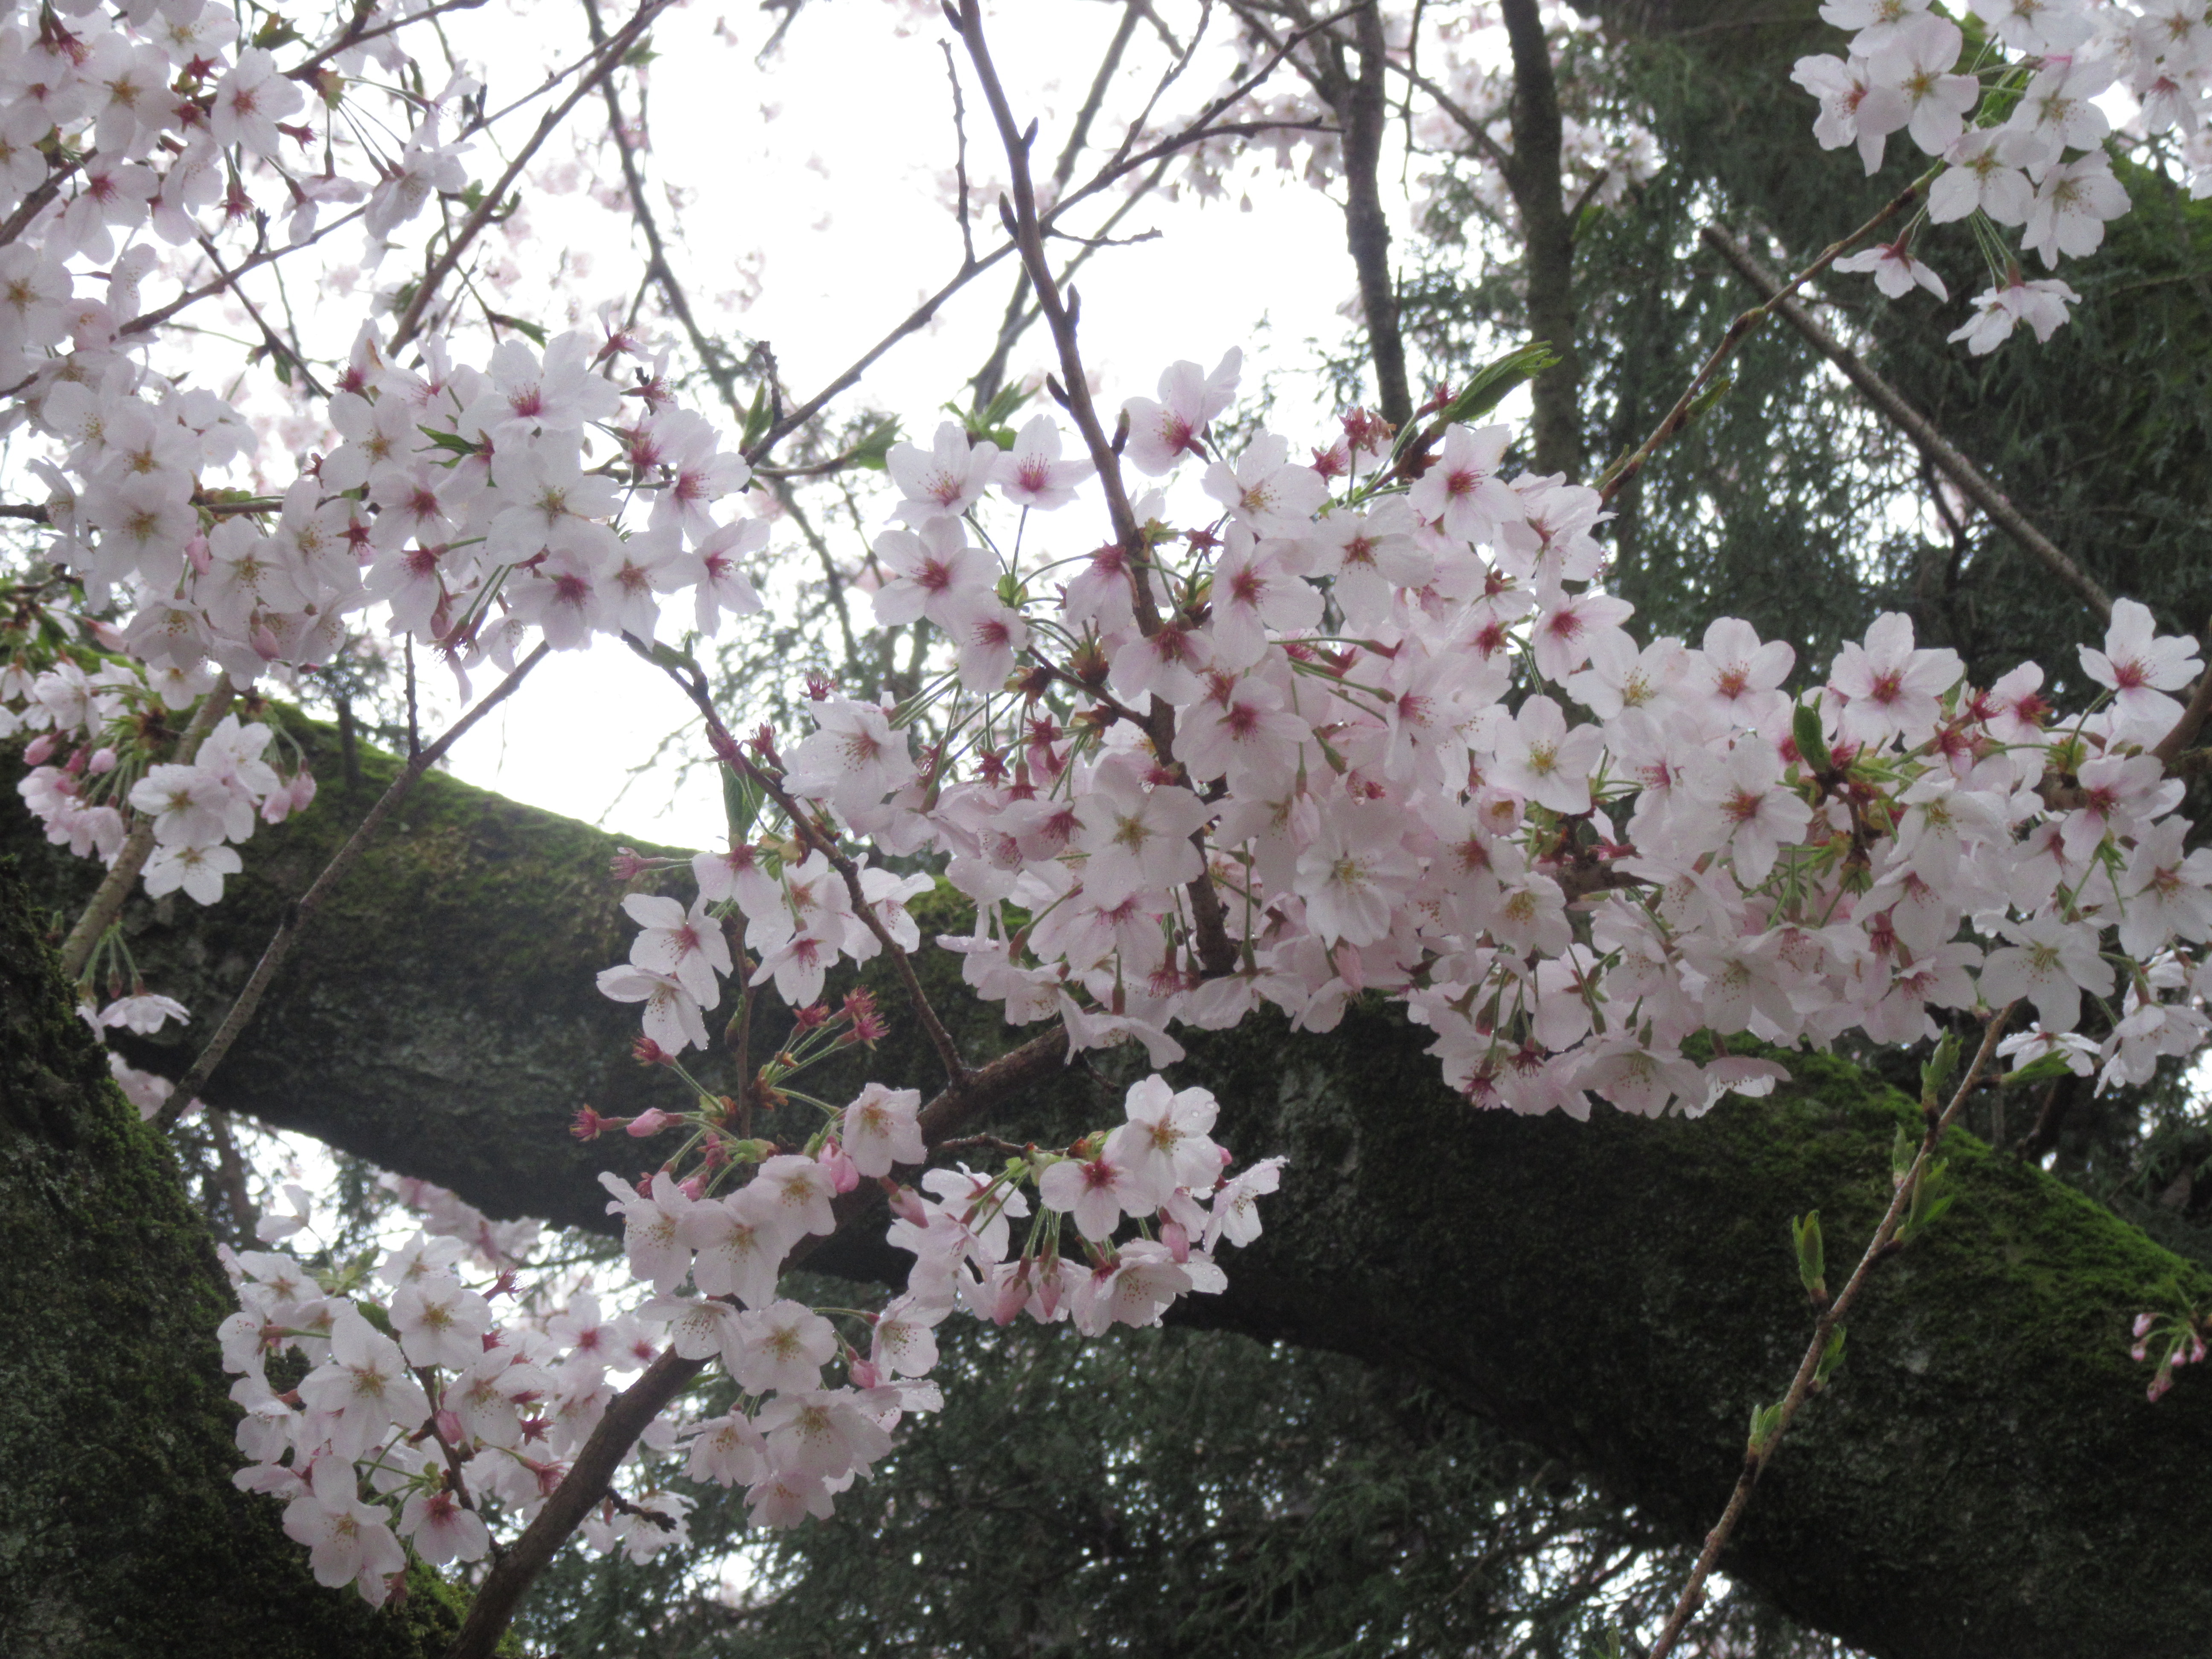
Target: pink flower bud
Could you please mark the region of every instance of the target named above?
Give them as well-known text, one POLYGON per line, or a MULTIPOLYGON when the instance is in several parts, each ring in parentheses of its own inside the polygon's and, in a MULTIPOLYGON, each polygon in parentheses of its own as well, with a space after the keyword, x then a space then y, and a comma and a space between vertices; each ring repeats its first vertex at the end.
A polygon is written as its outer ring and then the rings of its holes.
POLYGON ((872 1389, 880 1385, 881 1376, 876 1367, 871 1363, 848 1351, 847 1370, 848 1379, 854 1388, 865 1389, 872 1389))
POLYGON ((678 1183, 678 1189, 687 1197, 696 1201, 704 1197, 707 1190, 707 1176, 703 1171, 692 1175, 678 1183))
POLYGON ((1172 1220, 1162 1223, 1160 1230, 1160 1239, 1170 1249, 1172 1261, 1178 1264, 1188 1261, 1190 1248, 1188 1233, 1181 1223, 1172 1220))
POLYGON ((678 1117, 654 1107, 629 1120, 627 1132, 632 1138, 642 1138, 656 1134, 671 1125, 681 1121, 678 1117))
POLYGON ((210 550, 206 537, 203 534, 193 536, 185 544, 184 550, 197 574, 206 575, 211 566, 210 550))
POLYGON ((118 757, 112 747, 104 746, 91 753, 88 769, 94 775, 101 775, 113 770, 118 763, 118 757))
POLYGON ((2149 1312, 2137 1314, 2132 1327, 2132 1334, 2138 1339, 2147 1335, 2154 1323, 2154 1316, 2149 1312))
POLYGON ((438 1434, 448 1444, 457 1444, 464 1439, 465 1432, 459 1416, 451 1410, 441 1408, 434 1415, 438 1434))
POLYGON ((885 1183, 889 1208, 896 1218, 915 1226, 926 1226, 928 1221, 928 1213, 920 1195, 912 1188, 890 1183, 886 1177, 885 1183))
POLYGON ((58 732, 48 732, 33 739, 24 750, 24 760, 28 765, 36 766, 45 763, 60 744, 61 739, 58 732))
POLYGON ((610 863, 610 874, 617 882, 626 882, 636 878, 647 866, 647 860, 632 848, 620 846, 610 863))
POLYGON ((851 1192, 859 1184, 860 1174, 853 1160, 840 1145, 831 1142, 824 1145, 817 1154, 817 1162, 830 1173, 835 1189, 839 1194, 851 1192))
POLYGON ((577 1139, 588 1141, 609 1129, 623 1126, 627 1121, 618 1117, 603 1116, 587 1105, 580 1109, 576 1114, 570 1132, 577 1139))

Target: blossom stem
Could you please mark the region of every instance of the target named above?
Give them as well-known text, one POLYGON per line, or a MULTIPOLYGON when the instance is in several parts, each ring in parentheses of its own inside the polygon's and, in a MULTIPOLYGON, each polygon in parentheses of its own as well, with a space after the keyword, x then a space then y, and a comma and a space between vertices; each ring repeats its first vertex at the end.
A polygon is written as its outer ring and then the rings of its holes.
MULTIPOLYGON (((109 872, 61 947, 61 966, 65 981, 74 981, 82 974, 98 943, 119 915, 121 908, 154 849, 155 817, 150 813, 137 813, 134 824, 109 872)), ((178 765, 191 765, 205 738, 228 708, 234 693, 227 677, 204 698, 179 738, 170 761, 178 765)))
POLYGON ((1858 1297, 1873 1267, 1889 1252, 1941 1142, 1986 1069, 2003 1031, 2020 1004, 2016 999, 1990 1018, 1974 1057, 1942 1113, 1927 1117, 1920 1146, 1866 1249, 1840 1293, 1820 1313, 1801 1363, 1764 1438, 1747 1449, 1742 1468, 1724 1511, 1708 1534, 1699 1555, 1673 1610, 1645 1659, 1667 1659, 1702 1601, 1702 1589, 1749 1500, 1761 1473, 1773 1455, 1795 1415, 1813 1393, 1816 1376, 1832 1337, 1858 1297))
POLYGON ((208 1080, 252 1017, 267 987, 318 909, 366 850, 383 823, 407 796, 416 781, 489 712, 513 693, 532 670, 549 654, 551 647, 542 643, 431 745, 422 750, 403 769, 300 899, 289 908, 248 980, 213 1036, 178 1083, 154 1121, 163 1129, 173 1124, 208 1080))

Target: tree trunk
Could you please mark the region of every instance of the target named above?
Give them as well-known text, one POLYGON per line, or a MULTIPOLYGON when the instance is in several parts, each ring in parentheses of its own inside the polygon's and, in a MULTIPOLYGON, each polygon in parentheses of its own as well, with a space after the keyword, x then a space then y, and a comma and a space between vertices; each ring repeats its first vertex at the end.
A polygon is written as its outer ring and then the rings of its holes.
MULTIPOLYGON (((1838 1060, 1791 1055, 1796 1084, 1760 1103, 1732 1099, 1699 1121, 1644 1121, 1601 1109, 1589 1124, 1476 1112, 1442 1086, 1420 1034, 1392 1009, 1357 1006, 1334 1034, 1295 1034, 1263 1019, 1231 1034, 1196 1035, 1177 1078, 1222 1097, 1222 1137, 1243 1159, 1283 1152, 1291 1159, 1260 1243, 1229 1259, 1230 1291, 1194 1310, 1209 1323, 1417 1370, 1449 1396, 1528 1437, 1689 1540, 1715 1518, 1739 1469, 1751 1409, 1780 1395, 1811 1327, 1784 1224, 1817 1207, 1834 1262, 1856 1255, 1887 1194, 1889 1143, 1914 1106, 1838 1060)), ((1771 1467, 1723 1565, 1798 1619, 1895 1659, 2150 1659, 2203 1651, 2212 1606, 2198 1540, 2212 1525, 2212 1389, 2192 1374, 2154 1407, 2125 1346, 2135 1312, 2212 1303, 2212 1279, 2063 1184, 1957 1135, 1948 1152, 1959 1202, 1928 1236, 1882 1265, 1850 1327, 1849 1359, 1771 1467)), ((452 1187, 490 1212, 606 1227, 596 1170, 649 1165, 654 1146, 617 1136, 580 1146, 562 1132, 577 1105, 623 1113, 672 1101, 667 1079, 627 1061, 634 1012, 597 998, 591 975, 624 954, 607 836, 434 775, 320 922, 207 1093, 210 1101, 452 1187)), ((302 821, 256 839, 236 896, 211 909, 131 906, 135 951, 210 1017, 250 969, 264 929, 389 773, 391 761, 365 751, 359 799, 332 791, 302 821)), ((1080 1066, 1007 1113, 1000 1132, 1042 1139, 1114 1112, 1118 1090, 1080 1066)), ((948 952, 920 962, 972 1053, 1006 1043, 996 1012, 966 1003, 948 952)), ((889 1083, 933 1086, 937 1065, 884 986, 894 1034, 866 1069, 889 1083)), ((905 1262, 864 1237, 839 1247, 836 1271, 888 1278, 905 1262)), ((854 1086, 860 1066, 816 1089, 854 1086)))
POLYGON ((283 1534, 279 1505, 234 1486, 235 1419, 213 1332, 234 1306, 204 1224, 185 1195, 169 1147, 123 1102, 88 1032, 74 1014, 12 864, 0 860, 0 1652, 15 1659, 435 1659, 459 1627, 453 1591, 418 1565, 404 1602, 381 1611, 313 1581, 306 1552, 283 1534))

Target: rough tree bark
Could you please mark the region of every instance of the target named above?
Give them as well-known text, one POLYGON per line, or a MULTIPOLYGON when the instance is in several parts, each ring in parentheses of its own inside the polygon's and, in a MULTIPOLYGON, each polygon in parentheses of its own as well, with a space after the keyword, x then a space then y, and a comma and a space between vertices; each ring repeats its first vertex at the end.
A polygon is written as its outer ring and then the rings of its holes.
POLYGON ((1501 10, 1514 66, 1514 88, 1510 107, 1511 157, 1504 176, 1517 213, 1524 243, 1528 329, 1531 339, 1548 343, 1559 361, 1534 380, 1532 389, 1534 470, 1578 477, 1582 464, 1581 359, 1576 343, 1579 319, 1573 290, 1574 232, 1564 194, 1563 128, 1556 76, 1536 0, 1502 0, 1501 10))
POLYGON ((459 1630, 454 1596, 434 1575, 417 1570, 402 1605, 376 1613, 354 1595, 317 1586, 304 1552, 283 1534, 278 1505, 234 1488, 234 1410, 213 1334, 216 1322, 234 1307, 205 1225, 184 1194, 171 1150, 123 1101, 88 1030, 76 1017, 11 861, 0 860, 0 1641, 9 1659, 436 1659, 459 1630))
MULTIPOLYGON (((1750 1408, 1780 1391, 1810 1324, 1786 1238, 1789 1216, 1817 1206, 1836 1255, 1869 1229, 1887 1192, 1888 1143, 1911 1105, 1839 1061, 1796 1056, 1797 1083, 1767 1102, 1730 1102, 1699 1121, 1645 1121, 1601 1110, 1590 1124, 1475 1114, 1441 1086, 1419 1035, 1387 1009, 1357 1007, 1333 1035, 1297 1035, 1267 1024, 1195 1040, 1180 1076, 1222 1097, 1224 1138, 1244 1157, 1286 1152, 1292 1163, 1261 1242, 1232 1262, 1231 1292, 1198 1310, 1210 1323, 1419 1369, 1452 1398, 1508 1425, 1692 1540, 1718 1510, 1737 1468, 1750 1408)), ((1772 1468, 1725 1565, 1799 1619, 1896 1659, 2092 1659, 2201 1653, 2212 1605, 2196 1540, 2212 1522, 2212 1392, 2192 1376, 2154 1408, 2124 1349, 2135 1310, 2212 1300, 2209 1276, 2059 1183, 1961 1138, 1951 1158, 1961 1199, 1936 1231, 1887 1264, 1850 1333, 1850 1359, 1772 1468)), ((452 1187, 488 1210, 605 1228, 599 1167, 635 1170, 652 1153, 623 1136, 579 1146, 564 1131, 578 1104, 628 1112, 659 1098, 662 1080, 627 1060, 631 1013, 595 996, 591 975, 624 952, 608 836, 432 775, 391 840, 368 855, 214 1083, 212 1102, 452 1187)), ((214 909, 134 903, 126 918, 141 962, 210 1017, 250 969, 267 927, 394 764, 365 753, 359 793, 333 787, 304 819, 256 838, 234 896, 214 909)), ((1116 1090, 1079 1067, 1007 1114, 1002 1132, 1044 1138, 1111 1109, 1116 1090)), ((870 1069, 891 1081, 929 1075, 933 1062, 905 1021, 870 1069)), ((84 872, 48 854, 13 814, 8 836, 40 858, 51 898, 65 908, 84 872)), ((854 1277, 889 1276, 896 1261, 861 1243, 833 1265, 854 1277)), ((953 962, 924 957, 949 1012, 963 1006, 953 962)), ((1005 1042, 994 1012, 969 1009, 966 1042, 1005 1042)), ((178 1073, 189 1051, 145 1047, 140 1060, 178 1073)))

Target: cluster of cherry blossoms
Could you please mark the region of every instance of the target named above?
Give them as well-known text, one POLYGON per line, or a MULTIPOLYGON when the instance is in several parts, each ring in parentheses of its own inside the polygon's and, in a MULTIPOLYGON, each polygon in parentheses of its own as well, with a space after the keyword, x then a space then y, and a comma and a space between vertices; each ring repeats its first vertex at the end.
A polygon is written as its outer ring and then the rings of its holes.
POLYGON ((228 715, 204 736, 191 764, 157 761, 149 733, 167 734, 167 719, 214 685, 212 673, 150 678, 134 660, 96 658, 90 672, 66 654, 35 675, 14 667, 0 668, 0 723, 14 732, 33 732, 23 751, 29 770, 16 788, 54 845, 112 864, 129 834, 128 807, 151 821, 155 846, 145 870, 146 890, 156 897, 181 889, 204 904, 220 897, 223 877, 241 866, 226 844, 250 838, 257 819, 275 823, 313 799, 315 781, 303 768, 283 777, 264 757, 275 734, 270 726, 228 715))
MULTIPOLYGON (((2013 1047, 2022 1066, 2051 1054, 2130 1082, 2203 1041, 2204 975, 2190 951, 2212 927, 2212 855, 2185 852, 2180 786, 2148 751, 2181 718, 2175 692, 2200 672, 2191 641, 2156 637, 2148 611, 2125 601, 2082 672, 2104 691, 2090 708, 2060 720, 2033 664, 1977 688, 1950 651, 1919 649, 1905 617, 1887 615, 1794 700, 1791 648, 1723 620, 1697 644, 1630 636, 1630 605, 1603 591, 1596 493, 1556 478, 1502 476, 1505 428, 1442 429, 1424 467, 1362 417, 1304 465, 1273 434, 1217 459, 1204 435, 1232 393, 1234 357, 1211 375, 1182 363, 1127 408, 1127 464, 1160 477, 1191 457, 1200 493, 1174 529, 1163 491, 1135 504, 1145 546, 1054 558, 991 537, 978 506, 991 488, 1027 509, 1048 504, 1018 467, 948 426, 933 452, 893 454, 905 524, 875 544, 878 616, 929 620, 949 641, 942 679, 923 695, 946 737, 919 752, 900 710, 821 692, 812 733, 781 759, 765 739, 748 763, 776 778, 811 823, 897 854, 931 848, 978 912, 973 933, 951 938, 969 984, 1018 1024, 1060 1019, 1074 1050, 1139 1039, 1158 1066, 1181 1056, 1170 1026, 1227 1027, 1264 1001, 1322 1030, 1363 990, 1389 992, 1431 1029, 1448 1079, 1479 1104, 1584 1114, 1592 1093, 1637 1112, 1700 1111, 1724 1090, 1768 1088, 1782 1066, 1728 1053, 1729 1038, 1825 1047, 1851 1031, 1887 1044, 1932 1036, 1941 1011, 2031 1004, 2037 1024, 2013 1047), (2076 1030, 2089 1002, 2109 1015, 2100 1040, 2076 1030)), ((630 965, 602 977, 609 994, 643 1000, 664 1048, 697 1043, 730 961, 716 915, 744 916, 753 983, 774 977, 796 1006, 817 995, 827 965, 874 946, 823 853, 772 841, 700 860, 700 901, 653 900, 630 965)), ((1036 428, 1024 439, 1036 477, 1054 448, 1036 428)), ((885 887, 882 920, 904 925, 885 887)))
POLYGON ((2079 296, 2063 280, 2023 278, 1995 227, 2019 227, 2021 250, 2039 255, 2045 268, 2093 252, 2103 241, 2105 222, 2127 212, 2130 202, 2104 148, 2112 124, 2096 100, 2118 85, 2133 95, 2138 137, 2175 136, 2193 195, 2212 193, 2212 132, 2207 132, 2208 89, 2212 89, 2212 34, 2203 0, 2092 4, 2077 0, 1972 0, 1972 39, 1925 0, 1829 0, 1820 15, 1853 34, 1847 58, 1822 54, 1799 59, 1794 78, 1823 106, 1814 131, 1824 149, 1856 144, 1869 175, 1880 167, 1888 137, 1901 131, 1940 164, 1921 216, 1896 240, 1836 262, 1838 270, 1872 272, 1883 294, 1899 298, 1917 285, 1947 299, 1942 280, 1910 252, 1917 225, 1970 219, 1999 279, 1975 299, 1975 315, 1953 335, 1977 356, 1992 351, 2021 322, 2046 341, 2079 296))
MULTIPOLYGON (((924 1161, 917 1093, 869 1085, 798 1153, 733 1137, 705 1118, 672 1166, 698 1152, 698 1168, 679 1181, 665 1167, 635 1188, 608 1174, 631 1277, 653 1294, 617 1313, 580 1289, 550 1315, 520 1294, 519 1271, 535 1239, 535 1223, 495 1224, 453 1195, 416 1182, 390 1182, 424 1225, 381 1257, 312 1273, 293 1255, 256 1250, 226 1256, 241 1306, 218 1333, 242 1418, 238 1485, 283 1500, 287 1534, 308 1548, 316 1577, 381 1603, 404 1579, 407 1547, 431 1565, 482 1559, 498 1524, 527 1525, 615 1397, 611 1377, 642 1370, 664 1354, 718 1363, 736 1392, 726 1410, 684 1404, 649 1427, 629 1452, 633 1491, 606 1498, 580 1529, 587 1546, 641 1561, 685 1537, 690 1499, 657 1478, 678 1468, 692 1480, 744 1487, 756 1523, 783 1528, 830 1513, 833 1499, 888 1452, 904 1415, 938 1408, 936 1328, 958 1307, 1003 1324, 1023 1313, 1097 1334, 1113 1323, 1151 1325, 1179 1295, 1222 1287, 1211 1249, 1258 1235, 1257 1199, 1275 1188, 1279 1159, 1223 1180, 1228 1155, 1208 1138, 1216 1111, 1211 1096, 1146 1079, 1129 1091, 1125 1122, 1060 1153, 1023 1148, 995 1175, 945 1168, 923 1173, 921 1191, 890 1181, 893 1168, 924 1161), (814 1309, 780 1295, 781 1270, 797 1245, 836 1229, 834 1200, 867 1178, 891 1194, 890 1242, 917 1257, 907 1291, 876 1312, 814 1309), (301 1373, 290 1388, 271 1383, 266 1367, 280 1357, 301 1373)), ((300 1213, 263 1222, 264 1243, 282 1243, 306 1224, 307 1194, 292 1188, 300 1213)), ((655 1111, 620 1127, 649 1136, 690 1121, 655 1111)))

